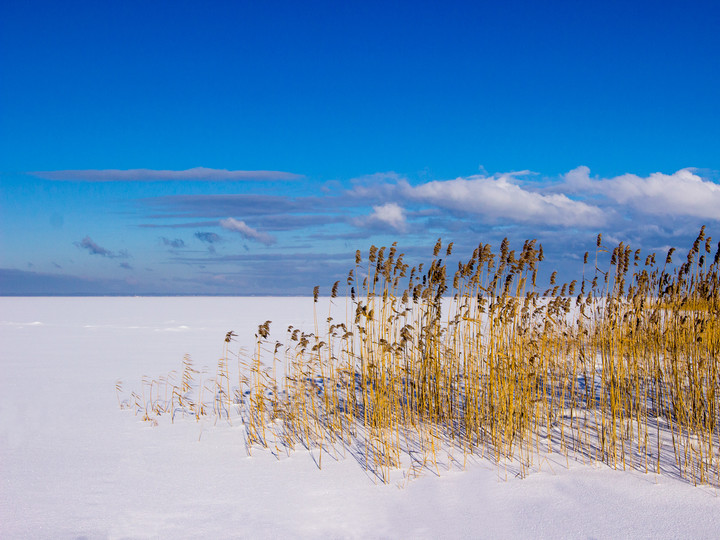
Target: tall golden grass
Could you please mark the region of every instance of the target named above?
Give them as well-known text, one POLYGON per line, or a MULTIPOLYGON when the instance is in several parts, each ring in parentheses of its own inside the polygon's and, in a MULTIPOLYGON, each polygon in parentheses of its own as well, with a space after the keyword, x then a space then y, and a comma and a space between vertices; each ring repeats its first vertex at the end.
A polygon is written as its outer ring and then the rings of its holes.
MULTIPOLYGON (((430 263, 410 268, 396 247, 371 247, 365 261, 359 250, 347 278, 347 318, 337 323, 329 312, 326 331, 319 331, 317 308, 314 333, 288 327, 286 346, 270 340, 270 320, 259 326, 253 353, 238 356, 238 376, 231 382, 229 370, 233 332, 226 335, 225 352, 214 377, 201 381, 187 356, 179 383, 171 375, 159 382, 145 380, 142 393, 123 401, 151 420, 162 414, 239 418, 245 428, 247 448, 268 447, 278 453, 302 446, 312 451, 321 467, 323 454, 350 451, 365 467, 386 482, 398 467, 417 475, 422 470, 439 470, 438 463, 448 459, 461 464, 470 456, 481 455, 500 462, 512 461, 523 475, 548 453, 682 477, 693 482, 720 485, 719 375, 720 363, 720 242, 711 260, 712 242, 703 228, 682 264, 672 264, 673 248, 658 262, 654 253, 646 256, 622 243, 610 251, 598 235, 594 254, 585 253, 582 277, 560 285, 553 271, 547 289, 538 288, 537 275, 545 253, 534 239, 515 252, 505 238, 496 254, 488 244, 480 244, 467 261, 450 270, 444 260, 451 256, 453 244, 436 243, 430 263), (599 268, 599 253, 611 253, 609 267, 599 268)), ((331 301, 338 304, 339 281, 331 287, 331 301)), ((319 287, 313 293, 317 307, 319 287)))

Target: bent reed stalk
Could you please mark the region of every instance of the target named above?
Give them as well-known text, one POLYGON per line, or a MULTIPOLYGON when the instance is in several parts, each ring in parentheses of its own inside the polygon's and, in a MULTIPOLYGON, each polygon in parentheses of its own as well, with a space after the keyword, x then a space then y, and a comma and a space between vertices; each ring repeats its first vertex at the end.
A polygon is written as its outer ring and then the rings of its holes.
MULTIPOLYGON (((287 346, 269 341, 270 320, 258 327, 255 352, 246 357, 238 355, 238 375, 231 389, 228 347, 236 335, 229 331, 215 378, 200 384, 189 356, 185 358, 179 387, 170 378, 143 383, 143 392, 123 402, 150 419, 165 413, 230 419, 238 415, 246 431, 247 451, 258 445, 278 453, 300 446, 310 450, 321 468, 323 454, 348 453, 380 479, 387 482, 393 469, 402 468, 415 475, 422 470, 439 471, 439 462, 461 462, 476 454, 519 466, 519 476, 542 463, 548 453, 681 477, 693 482, 720 485, 719 375, 720 367, 720 242, 711 262, 711 241, 703 227, 682 265, 672 266, 673 248, 661 264, 622 243, 610 251, 597 236, 594 268, 585 252, 582 279, 559 285, 553 272, 548 290, 537 289, 538 266, 544 257, 543 248, 528 240, 517 254, 504 239, 497 254, 486 244, 480 244, 467 262, 459 262, 452 277, 441 255, 451 257, 453 244, 436 243, 430 264, 409 268, 396 247, 371 247, 365 264, 359 250, 349 274, 345 322, 336 323, 329 313, 327 331, 320 334, 315 310, 315 332, 307 333, 289 326, 287 346), (609 268, 598 268, 598 253, 611 252, 609 268), (203 388, 214 402, 202 404, 203 388), (278 373, 277 363, 284 364, 285 374, 278 373)), ((331 288, 331 303, 338 300, 338 281, 331 288)), ((317 306, 319 287, 312 294, 317 306)))

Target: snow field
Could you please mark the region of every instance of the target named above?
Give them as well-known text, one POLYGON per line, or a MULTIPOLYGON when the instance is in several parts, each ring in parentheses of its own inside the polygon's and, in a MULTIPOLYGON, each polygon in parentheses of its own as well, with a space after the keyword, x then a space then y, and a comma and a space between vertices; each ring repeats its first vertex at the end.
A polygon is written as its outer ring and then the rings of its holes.
POLYGON ((120 378, 128 388, 138 388, 142 376, 155 377, 178 369, 186 353, 199 365, 214 371, 228 330, 237 332, 240 346, 251 346, 259 323, 272 319, 272 331, 282 334, 288 324, 312 328, 312 298, 0 298, 0 532, 1 538, 57 538, 326 537, 394 537, 701 538, 720 536, 720 500, 715 489, 655 475, 612 470, 602 465, 582 464, 554 454, 523 480, 482 458, 471 459, 465 470, 442 470, 440 476, 426 474, 403 484, 401 474, 387 485, 375 481, 351 458, 323 457, 322 471, 315 465, 316 456, 302 449, 276 458, 271 452, 258 450, 246 456, 243 427, 209 419, 162 422, 156 427, 118 406, 114 384, 120 378))

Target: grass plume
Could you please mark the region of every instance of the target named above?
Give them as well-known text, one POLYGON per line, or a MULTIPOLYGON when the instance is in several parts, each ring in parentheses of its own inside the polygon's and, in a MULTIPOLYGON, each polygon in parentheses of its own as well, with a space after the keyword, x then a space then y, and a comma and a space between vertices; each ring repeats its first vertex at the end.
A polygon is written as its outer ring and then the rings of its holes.
MULTIPOLYGON (((348 276, 344 323, 327 316, 327 330, 319 331, 317 308, 313 333, 289 327, 285 345, 270 340, 270 320, 258 327, 255 350, 248 356, 238 355, 238 375, 231 384, 228 347, 236 335, 229 331, 212 389, 213 406, 204 406, 196 371, 186 356, 180 386, 161 389, 161 383, 143 384, 143 395, 133 393, 134 407, 146 417, 181 411, 199 417, 212 413, 221 418, 239 417, 246 430, 248 451, 259 445, 278 453, 302 446, 312 452, 321 468, 323 454, 349 453, 377 477, 386 482, 394 470, 439 472, 441 463, 461 463, 478 454, 502 463, 513 462, 521 475, 541 464, 544 455, 552 451, 569 458, 604 462, 613 467, 676 475, 693 482, 720 485, 720 393, 720 243, 715 250, 703 227, 683 262, 673 265, 673 248, 658 263, 655 253, 644 255, 622 243, 610 249, 598 234, 593 258, 586 251, 582 275, 568 283, 559 283, 553 271, 546 289, 538 286, 538 269, 545 256, 542 246, 529 239, 515 252, 506 238, 495 253, 489 244, 479 244, 468 260, 447 267, 454 246, 437 240, 428 263, 409 268, 395 243, 388 248, 372 246, 365 261, 359 250, 348 276), (608 252, 610 265, 601 269, 598 255, 608 252)), ((340 295, 338 281, 331 286, 331 304, 340 295)), ((313 305, 318 306, 319 288, 314 287, 313 305)))

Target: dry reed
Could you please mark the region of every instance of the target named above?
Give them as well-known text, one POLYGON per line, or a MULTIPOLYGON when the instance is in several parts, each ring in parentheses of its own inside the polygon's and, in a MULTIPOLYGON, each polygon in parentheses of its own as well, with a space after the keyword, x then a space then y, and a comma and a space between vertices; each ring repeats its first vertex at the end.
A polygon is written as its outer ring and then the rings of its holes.
MULTIPOLYGON (((326 331, 319 332, 317 307, 314 333, 288 327, 286 345, 269 341, 271 321, 259 325, 253 354, 238 357, 238 377, 232 382, 228 363, 235 334, 229 331, 215 377, 203 385, 189 357, 185 357, 180 384, 170 376, 159 382, 144 380, 142 392, 121 403, 152 419, 163 414, 239 418, 245 428, 248 453, 257 445, 279 453, 300 446, 310 450, 321 468, 323 454, 349 453, 384 482, 399 468, 409 476, 467 461, 470 456, 486 456, 500 463, 514 463, 520 475, 541 464, 547 453, 679 476, 696 483, 720 484, 719 378, 720 324, 720 244, 711 260, 712 244, 703 227, 682 265, 672 265, 672 249, 659 264, 654 253, 644 257, 623 243, 610 250, 598 234, 593 265, 587 252, 580 280, 558 285, 554 272, 545 291, 537 287, 538 267, 544 257, 543 248, 528 240, 517 253, 505 238, 496 254, 488 244, 480 244, 467 262, 458 262, 453 275, 444 260, 451 256, 453 245, 436 242, 430 264, 409 268, 394 243, 390 248, 371 246, 365 263, 359 250, 347 279, 346 320, 337 324, 329 313, 326 331), (610 266, 603 270, 598 265, 599 253, 610 252, 610 266), (203 390, 213 398, 211 404, 203 403, 203 390)), ((331 288, 330 301, 337 302, 339 282, 331 288)), ((317 306, 319 287, 312 292, 317 306)))

